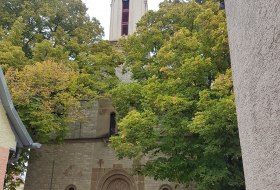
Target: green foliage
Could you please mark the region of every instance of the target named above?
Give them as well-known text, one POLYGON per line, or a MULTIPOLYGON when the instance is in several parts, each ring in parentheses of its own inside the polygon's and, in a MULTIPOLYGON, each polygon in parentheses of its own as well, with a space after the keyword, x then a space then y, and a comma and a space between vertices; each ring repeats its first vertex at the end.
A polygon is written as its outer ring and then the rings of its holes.
POLYGON ((134 82, 120 85, 112 91, 112 97, 117 110, 118 116, 119 136, 111 137, 112 145, 121 159, 125 157, 137 159, 145 156, 150 159, 146 162, 141 164, 134 169, 141 174, 151 176, 157 179, 166 180, 187 185, 196 183, 197 189, 234 190, 244 189, 244 181, 234 102, 230 69, 229 50, 228 46, 226 25, 224 12, 218 10, 218 5, 216 1, 207 1, 201 5, 194 2, 176 2, 172 3, 165 1, 157 12, 149 11, 138 24, 136 33, 121 41, 125 62, 125 68, 132 71, 134 82))
POLYGON ((0 63, 4 70, 4 71, 8 69, 6 68, 12 67, 19 68, 23 68, 25 64, 26 65, 28 60, 25 56, 25 55, 20 46, 16 46, 12 45, 12 43, 8 41, 0 41, 0 63))
POLYGON ((7 170, 4 182, 4 190, 17 190, 17 187, 24 182, 21 180, 23 179, 19 178, 19 176, 23 176, 26 171, 27 167, 26 160, 28 160, 28 154, 29 152, 25 150, 25 151, 21 153, 21 155, 19 159, 16 163, 10 164, 7 165, 7 170))
POLYGON ((227 71, 226 73, 218 76, 210 90, 204 90, 200 92, 200 99, 198 103, 198 111, 189 127, 192 133, 198 135, 199 145, 201 160, 204 160, 199 167, 200 167, 196 174, 198 178, 204 178, 205 175, 209 177, 202 181, 206 184, 212 181, 219 183, 226 180, 227 184, 222 186, 211 186, 215 189, 233 189, 233 187, 242 185, 243 179, 241 159, 241 154, 239 144, 236 115, 231 77, 231 72, 227 71), (213 171, 220 172, 213 174, 213 171))
MULTIPOLYGON (((239 190, 244 187, 244 183, 232 87, 225 15, 223 11, 219 11, 216 0, 200 1, 201 5, 191 1, 166 1, 162 3, 159 11, 149 11, 138 24, 137 32, 126 39, 121 40, 122 53, 116 52, 108 42, 101 40, 103 31, 98 21, 87 16, 85 5, 79 0, 0 0, 0 62, 5 71, 16 108, 34 139, 42 143, 62 141, 68 130, 68 123, 78 118, 79 101, 83 99, 89 100, 107 96, 110 89, 118 114, 119 135, 112 138, 112 146, 121 158, 126 157, 140 159, 145 156, 151 159, 136 168, 137 172, 159 179, 166 179, 177 183, 196 184, 198 189, 239 190), (118 84, 114 68, 125 61, 125 68, 132 71, 134 83, 118 84)), ((24 153, 17 165, 9 165, 5 183, 7 189, 13 189, 17 182, 12 180, 13 175, 17 175, 24 170, 28 153, 24 153)))
POLYGON ((0 0, 0 25, 5 29, 11 29, 11 28, 13 24, 17 19, 20 15, 20 13, 22 10, 22 6, 21 6, 24 0, 8 0, 10 1, 4 0, 0 0))
POLYGON ((139 109, 141 108, 141 104, 140 99, 141 101, 142 97, 141 93, 139 93, 142 87, 141 86, 139 83, 122 83, 112 90, 112 94, 114 97, 114 101, 117 102, 118 106, 116 107, 118 114, 117 113, 118 118, 124 118, 128 112, 133 110, 135 109, 139 109))
POLYGON ((33 65, 27 66, 21 71, 8 70, 6 75, 14 102, 17 106, 17 108, 24 123, 29 126, 29 130, 37 142, 45 143, 56 140, 62 140, 67 131, 69 122, 73 120, 76 116, 71 114, 75 114, 75 109, 79 109, 79 103, 77 91, 77 85, 78 73, 69 68, 64 63, 57 63, 50 61, 39 63, 33 65))
POLYGON ((0 41, 0 63, 4 70, 4 72, 7 68, 11 67, 18 68, 23 68, 27 63, 28 58, 26 58, 21 46, 22 46, 23 40, 22 36, 23 32, 23 28, 22 17, 19 17, 12 26, 8 33, 8 36, 2 29, 2 38, 0 41))
MULTIPOLYGON (((103 34, 103 30, 99 22, 95 18, 91 19, 87 16, 86 12, 87 8, 80 0, 27 0, 29 1, 21 0, 17 1, 11 0, 0 0, 0 10, 1 14, 0 21, 0 26, 7 31, 14 28, 13 25, 20 26, 16 28, 24 33, 13 38, 14 40, 21 41, 21 46, 27 57, 32 58, 33 54, 32 49, 36 43, 39 43, 45 40, 53 41, 52 42, 54 46, 59 45, 64 46, 69 53, 69 56, 76 58, 80 52, 85 51, 90 46, 94 44, 95 42, 100 41, 103 34)), ((15 33, 6 32, 12 38, 15 33)))
POLYGON ((145 111, 141 113, 134 110, 129 113, 122 121, 119 125, 119 129, 121 132, 119 137, 112 137, 111 139, 113 143, 113 148, 119 152, 120 152, 119 156, 122 158, 125 156, 131 158, 138 156, 141 153, 143 153, 150 149, 157 141, 155 132, 154 127, 157 126, 157 120, 155 115, 150 111, 145 111))
MULTIPOLYGON (((94 101, 98 98, 108 96, 108 91, 117 85, 118 80, 115 74, 115 69, 119 64, 123 62, 120 54, 113 49, 110 43, 101 39, 103 35, 103 29, 95 18, 91 18, 86 14, 87 9, 81 0, 0 0, 0 63, 4 70, 16 108, 33 139, 41 143, 58 142, 62 142, 69 130, 68 126, 70 122, 79 118, 79 109, 81 100, 90 100, 94 101)), ((12 189, 17 185, 17 181, 13 181, 13 177, 23 171, 24 167, 17 167, 27 162, 27 157, 21 157, 19 163, 13 165, 9 165, 5 183, 7 189, 12 189)))
POLYGON ((40 62, 45 60, 49 60, 50 59, 55 61, 66 60, 68 59, 69 53, 70 52, 67 52, 63 46, 57 45, 54 48, 51 41, 45 40, 40 43, 35 44, 35 46, 33 49, 33 56, 32 61, 36 62, 40 62))
MULTIPOLYGON (((87 52, 83 52, 76 60, 77 66, 80 73, 79 81, 84 88, 82 89, 96 93, 95 95, 99 96, 103 96, 105 94, 111 89, 116 86, 119 81, 115 74, 115 69, 118 65, 122 63, 122 59, 119 54, 119 53, 115 51, 108 41, 101 41, 94 44, 88 48, 87 52)), ((87 100, 92 98, 85 93, 87 100)))

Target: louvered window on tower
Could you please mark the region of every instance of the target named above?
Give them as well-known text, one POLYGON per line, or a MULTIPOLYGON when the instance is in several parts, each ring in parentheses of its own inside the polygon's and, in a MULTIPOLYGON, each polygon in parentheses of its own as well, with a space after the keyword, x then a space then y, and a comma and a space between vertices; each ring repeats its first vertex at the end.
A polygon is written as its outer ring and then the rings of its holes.
POLYGON ((127 36, 134 33, 136 30, 137 23, 146 12, 147 12, 148 8, 147 0, 111 0, 111 17, 110 28, 109 41, 114 42, 118 41, 120 39, 125 36, 127 36))
POLYGON ((129 13, 127 12, 123 12, 122 15, 122 23, 127 23, 128 24, 129 17, 129 13))
POLYGON ((122 35, 128 35, 128 25, 122 25, 122 35))
POLYGON ((123 0, 123 9, 129 9, 129 0, 123 0))
POLYGON ((129 0, 123 0, 122 3, 123 3, 122 16, 122 25, 121 30, 122 28, 121 34, 124 35, 128 35, 128 31, 129 15, 129 0))

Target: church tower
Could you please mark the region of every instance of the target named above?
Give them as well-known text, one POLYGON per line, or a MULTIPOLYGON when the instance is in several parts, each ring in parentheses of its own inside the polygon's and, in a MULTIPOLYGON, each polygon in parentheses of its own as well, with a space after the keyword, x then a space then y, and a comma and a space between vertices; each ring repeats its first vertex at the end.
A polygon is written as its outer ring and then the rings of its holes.
POLYGON ((136 29, 136 24, 145 13, 148 9, 147 0, 112 0, 111 7, 111 14, 110 33, 109 40, 112 41, 118 41, 121 36, 125 36, 133 33, 136 29))
MULTIPOLYGON (((81 101, 81 116, 79 120, 69 125, 69 134, 65 139, 63 144, 47 144, 37 150, 32 150, 28 166, 28 170, 24 190, 176 190, 187 190, 183 187, 178 187, 167 181, 156 181, 148 177, 137 175, 133 175, 133 166, 140 164, 138 160, 133 160, 125 159, 119 160, 115 152, 111 149, 110 144, 109 137, 113 135, 117 135, 118 127, 115 119, 117 114, 115 109, 109 99, 101 99, 95 102, 87 100, 81 101)), ((112 0, 110 41, 118 41, 121 36, 130 34, 134 32, 136 28, 136 24, 147 10, 147 0, 112 0)), ((121 80, 128 81, 130 77, 121 75, 121 80)), ((149 158, 141 158, 144 163, 149 158)))

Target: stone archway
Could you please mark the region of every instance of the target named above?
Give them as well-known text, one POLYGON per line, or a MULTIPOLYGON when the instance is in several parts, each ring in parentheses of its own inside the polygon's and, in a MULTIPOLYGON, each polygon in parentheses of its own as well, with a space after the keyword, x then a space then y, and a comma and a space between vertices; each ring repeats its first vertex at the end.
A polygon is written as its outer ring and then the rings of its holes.
POLYGON ((98 186, 98 190, 137 190, 137 188, 134 180, 126 171, 118 169, 115 169, 110 171, 105 175, 102 178, 99 182, 98 186))
POLYGON ((131 189, 129 183, 126 181, 122 179, 117 179, 113 180, 110 184, 109 183, 107 187, 104 187, 104 189, 109 190, 129 190, 131 189))

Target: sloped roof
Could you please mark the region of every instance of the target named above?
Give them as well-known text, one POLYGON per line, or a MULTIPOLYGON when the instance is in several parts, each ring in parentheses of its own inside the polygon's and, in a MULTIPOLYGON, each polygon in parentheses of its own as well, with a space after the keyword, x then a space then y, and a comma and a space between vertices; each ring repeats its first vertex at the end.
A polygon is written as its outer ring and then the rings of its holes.
POLYGON ((17 112, 12 101, 11 96, 8 89, 1 66, 0 67, 0 98, 2 102, 4 108, 11 123, 11 126, 17 141, 17 147, 20 148, 40 148, 42 144, 36 143, 34 143, 32 139, 17 112))

